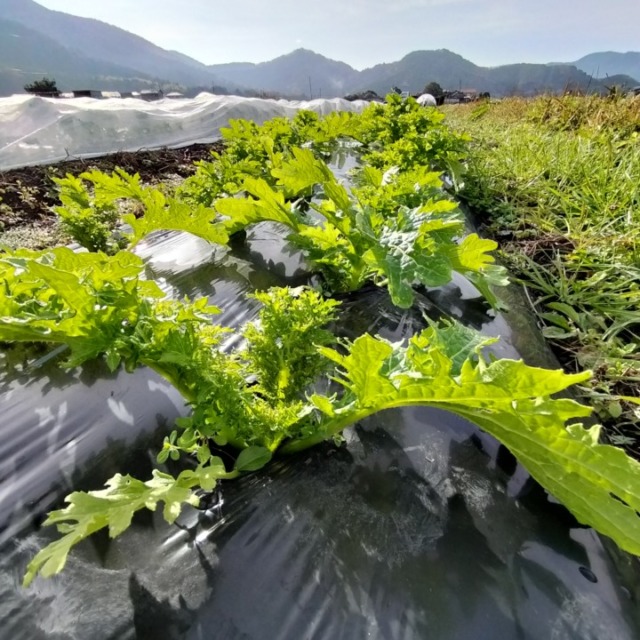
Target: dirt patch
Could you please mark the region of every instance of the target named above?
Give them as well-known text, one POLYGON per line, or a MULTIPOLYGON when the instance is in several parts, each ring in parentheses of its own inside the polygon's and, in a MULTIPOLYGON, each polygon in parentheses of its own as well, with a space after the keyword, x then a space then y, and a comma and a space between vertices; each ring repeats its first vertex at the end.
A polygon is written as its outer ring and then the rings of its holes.
MULTIPOLYGON (((510 248, 513 253, 517 247, 520 252, 535 262, 540 265, 547 265, 552 263, 559 254, 564 255, 569 254, 576 249, 575 243, 568 237, 556 234, 543 234, 538 237, 529 240, 525 239, 518 242, 511 242, 514 246, 510 248)), ((510 251, 509 244, 507 243, 503 250, 510 251)))
POLYGON ((120 152, 96 158, 66 160, 59 163, 27 167, 0 172, 0 233, 11 231, 13 236, 31 235, 36 231, 45 232, 56 225, 56 216, 50 208, 59 204, 56 187, 51 177, 62 177, 68 173, 75 175, 94 169, 109 173, 118 167, 132 174, 138 173, 144 183, 152 184, 183 179, 193 174, 196 170, 195 161, 210 159, 212 151, 221 151, 224 146, 222 140, 209 144, 196 144, 177 149, 164 149, 130 152, 120 152))

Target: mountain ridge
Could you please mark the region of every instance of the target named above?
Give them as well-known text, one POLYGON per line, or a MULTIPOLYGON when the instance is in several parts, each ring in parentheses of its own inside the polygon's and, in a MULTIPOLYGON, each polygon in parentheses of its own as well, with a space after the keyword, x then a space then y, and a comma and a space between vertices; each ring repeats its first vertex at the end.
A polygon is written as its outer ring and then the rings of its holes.
POLYGON ((601 78, 622 74, 627 75, 635 79, 638 84, 640 84, 640 52, 629 51, 625 52, 604 51, 591 53, 584 56, 571 64, 575 65, 579 69, 591 75, 596 75, 601 78))
POLYGON ((312 77, 313 73, 318 75, 319 65, 323 65, 321 73, 320 87, 316 83, 316 92, 322 93, 323 88, 328 98, 343 95, 350 90, 350 84, 359 72, 346 63, 328 58, 309 49, 299 48, 269 61, 258 63, 229 63, 221 65, 210 65, 209 68, 220 78, 222 83, 229 81, 241 86, 292 94, 305 94, 309 83, 313 95, 313 82, 318 82, 318 77, 312 77))
POLYGON ((412 93, 420 92, 428 82, 438 82, 444 89, 472 89, 498 96, 514 94, 531 95, 545 91, 560 92, 569 89, 606 91, 607 81, 595 80, 585 69, 606 67, 608 75, 629 86, 640 83, 640 53, 597 52, 583 57, 575 63, 545 64, 522 63, 495 67, 482 67, 447 49, 410 52, 398 61, 381 63, 360 71, 347 64, 306 49, 299 49, 262 63, 239 62, 206 65, 180 52, 165 50, 137 35, 92 18, 84 18, 45 8, 33 0, 0 0, 0 38, 0 95, 17 91, 36 74, 53 75, 61 88, 130 89, 137 83, 143 88, 171 84, 221 92, 264 93, 300 98, 333 97, 371 89, 384 96, 393 86, 412 93))
POLYGON ((48 9, 32 0, 0 0, 0 18, 18 23, 54 41, 79 55, 98 61, 107 62, 131 69, 136 72, 168 81, 192 84, 216 81, 205 65, 179 52, 169 52, 137 35, 95 19, 75 16, 62 12, 48 9))
MULTIPOLYGON (((430 82, 437 82, 445 89, 463 89, 481 92, 487 91, 496 96, 511 95, 533 95, 538 93, 564 91, 568 89, 586 91, 592 90, 607 91, 607 82, 599 80, 570 64, 549 64, 519 63, 494 67, 482 67, 447 49, 412 51, 396 62, 383 63, 358 71, 346 64, 305 49, 297 50, 264 63, 232 63, 210 66, 223 83, 228 82, 276 93, 282 93, 300 97, 331 97, 371 90, 383 95, 395 86, 404 91, 417 94, 430 82)), ((616 81, 629 86, 637 84, 635 78, 618 76, 616 81)))
POLYGON ((22 92, 25 84, 46 76, 54 76, 60 87, 75 84, 75 88, 91 88, 97 85, 106 90, 118 90, 153 89, 157 83, 154 78, 111 63, 78 56, 55 41, 19 23, 0 18, 0 60, 4 65, 0 64, 0 95, 22 92))

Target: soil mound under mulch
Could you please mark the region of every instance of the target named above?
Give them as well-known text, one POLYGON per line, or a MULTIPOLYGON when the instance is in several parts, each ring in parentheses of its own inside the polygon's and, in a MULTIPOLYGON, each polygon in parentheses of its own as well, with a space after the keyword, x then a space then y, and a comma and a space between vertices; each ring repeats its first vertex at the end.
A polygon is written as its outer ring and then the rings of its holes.
POLYGON ((154 184, 188 177, 196 171, 195 161, 209 160, 213 151, 221 151, 225 145, 221 140, 210 144, 195 144, 176 149, 145 150, 133 152, 120 152, 91 159, 71 159, 52 164, 32 166, 4 171, 0 171, 0 233, 22 227, 49 227, 55 224, 56 216, 50 208, 59 204, 56 187, 51 177, 63 177, 69 173, 75 175, 94 169, 109 173, 118 167, 132 174, 138 173, 144 183, 154 184))

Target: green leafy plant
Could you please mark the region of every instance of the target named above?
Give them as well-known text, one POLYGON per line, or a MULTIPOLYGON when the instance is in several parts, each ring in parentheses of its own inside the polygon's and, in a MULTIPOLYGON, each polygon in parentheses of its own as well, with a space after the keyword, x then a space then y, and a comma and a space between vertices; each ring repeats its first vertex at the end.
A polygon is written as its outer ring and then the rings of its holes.
POLYGON ((226 145, 224 153, 214 153, 211 161, 199 162, 197 172, 185 181, 177 191, 177 197, 187 203, 211 207, 217 198, 232 196, 241 191, 247 177, 265 180, 273 184, 271 171, 280 166, 283 160, 291 156, 291 151, 304 145, 310 145, 314 152, 326 157, 331 155, 341 140, 351 136, 355 130, 356 115, 345 112, 333 112, 321 118, 315 112, 300 110, 293 119, 275 118, 266 122, 261 126, 246 120, 229 120, 229 126, 220 130, 226 145))
POLYGON ((433 171, 427 166, 419 165, 401 172, 398 167, 391 167, 385 171, 365 164, 361 169, 354 174, 354 185, 352 191, 361 205, 366 205, 374 209, 386 218, 394 216, 399 205, 410 209, 425 206, 432 208, 440 208, 443 212, 457 210, 457 204, 445 193, 440 172, 433 171))
POLYGON ((347 355, 325 348, 319 351, 339 366, 335 380, 346 390, 340 398, 314 395, 310 400, 326 416, 312 436, 285 445, 282 452, 298 451, 340 432, 347 426, 379 411, 403 406, 426 405, 451 411, 475 423, 507 446, 537 481, 563 503, 582 522, 613 538, 623 548, 640 556, 640 464, 615 447, 598 444, 599 425, 586 430, 580 423, 564 427, 564 423, 588 416, 592 410, 569 399, 551 399, 552 395, 589 378, 589 373, 568 375, 561 371, 551 371, 527 366, 522 361, 502 360, 486 362, 479 350, 493 341, 480 339, 476 333, 454 324, 443 328, 431 327, 411 339, 406 348, 364 334, 349 345, 347 355))
POLYGON ((263 180, 246 179, 245 186, 248 197, 221 199, 216 202, 217 211, 226 217, 227 230, 232 233, 257 222, 268 220, 284 224, 292 230, 289 241, 304 250, 309 261, 320 269, 332 291, 356 291, 368 280, 388 286, 393 303, 406 309, 413 303, 413 285, 440 286, 451 281, 453 271, 464 273, 494 307, 498 302, 489 285, 506 285, 505 269, 493 264, 494 259, 489 253, 497 244, 472 234, 457 242, 464 230, 464 223, 454 204, 443 196, 439 179, 430 172, 415 172, 409 179, 417 179, 417 189, 410 189, 407 182, 385 177, 374 171, 367 172, 366 185, 352 195, 336 179, 328 166, 307 149, 293 149, 293 157, 271 172, 277 180, 276 189, 263 180), (323 217, 319 223, 313 223, 297 209, 295 202, 285 200, 285 194, 293 196, 314 187, 320 188, 320 201, 311 200, 310 206, 323 217), (403 203, 421 202, 418 206, 410 210, 403 203))
POLYGON ((455 181, 461 176, 460 161, 465 153, 467 138, 464 134, 454 133, 444 122, 445 115, 436 109, 427 109, 418 104, 414 98, 404 99, 396 94, 389 94, 386 99, 386 104, 373 104, 361 113, 353 137, 363 145, 363 159, 372 166, 384 169, 395 166, 403 170, 422 165, 448 172, 455 181))
POLYGON ((316 292, 279 289, 256 295, 263 305, 258 324, 248 324, 246 331, 247 350, 230 355, 217 348, 228 331, 211 323, 211 315, 219 312, 203 298, 195 302, 171 300, 152 282, 142 278, 143 262, 133 254, 121 252, 114 256, 74 252, 64 247, 44 252, 20 251, 0 256, 0 276, 5 283, 0 298, 0 340, 56 343, 69 345, 70 355, 65 366, 76 366, 90 359, 103 355, 112 371, 122 363, 129 372, 141 364, 150 367, 174 385, 193 408, 192 416, 181 424, 190 433, 178 443, 188 452, 201 435, 222 445, 230 443, 240 449, 253 444, 275 449, 282 439, 289 436, 288 427, 296 421, 302 392, 309 380, 321 371, 324 360, 317 357, 315 344, 328 344, 332 336, 320 328, 334 318, 335 301, 325 300, 316 292))
POLYGON ((66 247, 40 252, 21 250, 0 255, 0 277, 4 286, 0 297, 1 339, 7 341, 41 341, 67 344, 70 348, 69 366, 74 366, 103 353, 109 353, 112 344, 128 332, 145 306, 165 296, 156 284, 141 278, 142 260, 127 252, 120 252, 114 256, 97 253, 76 253, 66 247))
POLYGON ((91 251, 101 251, 112 253, 123 247, 123 241, 114 234, 119 218, 119 213, 110 193, 106 196, 98 192, 92 195, 86 187, 81 177, 75 177, 69 174, 64 178, 52 178, 58 186, 58 193, 62 205, 53 208, 60 218, 62 228, 75 240, 82 246, 91 251))
POLYGON ((403 170, 411 170, 420 166, 441 171, 447 170, 456 184, 460 181, 461 169, 460 161, 466 144, 466 137, 452 132, 444 123, 442 114, 432 109, 424 109, 414 99, 405 100, 392 94, 385 105, 372 104, 361 113, 334 112, 321 117, 312 112, 301 110, 293 119, 275 118, 260 126, 252 122, 232 119, 227 127, 220 130, 227 145, 224 154, 216 154, 211 162, 201 162, 195 175, 187 179, 178 192, 179 197, 190 203, 212 206, 217 198, 232 196, 240 191, 245 176, 260 178, 275 186, 272 177, 283 162, 291 159, 293 150, 304 147, 312 150, 315 156, 328 160, 340 145, 351 142, 350 149, 367 163, 384 171, 395 166, 403 170))
POLYGON ((212 243, 224 244, 229 240, 223 226, 215 221, 216 215, 215 211, 201 205, 193 206, 173 198, 168 198, 158 189, 142 185, 138 174, 132 176, 119 168, 110 175, 98 171, 86 172, 77 177, 69 175, 61 179, 53 178, 57 184, 62 205, 55 208, 66 231, 82 246, 91 251, 102 251, 111 254, 122 248, 132 248, 147 235, 156 231, 174 230, 194 233, 212 243), (137 213, 126 213, 122 205, 123 200, 135 205, 137 213), (117 227, 121 221, 131 226, 131 233, 117 227))
POLYGON ((71 548, 93 533, 107 527, 110 537, 114 538, 129 527, 135 512, 145 508, 155 510, 158 502, 164 502, 163 517, 172 524, 180 514, 183 504, 198 505, 198 499, 191 489, 198 487, 213 489, 218 479, 236 477, 238 472, 227 472, 221 460, 217 457, 208 466, 200 466, 195 470, 185 470, 176 478, 154 469, 152 479, 146 482, 118 474, 108 481, 106 490, 87 492, 75 492, 67 497, 68 506, 63 509, 51 512, 43 525, 56 525, 63 536, 40 551, 31 561, 24 578, 24 585, 28 586, 38 573, 46 578, 62 571, 71 548))
POLYGON ((186 203, 173 198, 167 198, 158 190, 148 189, 140 200, 143 210, 142 215, 136 216, 130 213, 122 216, 122 221, 130 226, 131 233, 123 232, 128 244, 128 248, 132 248, 146 236, 157 231, 180 231, 196 235, 211 243, 225 245, 228 241, 228 235, 223 224, 217 221, 215 211, 202 205, 193 207, 186 203))
POLYGON ((165 516, 172 521, 179 514, 179 502, 196 503, 191 487, 213 488, 216 480, 253 470, 266 463, 282 440, 296 433, 301 418, 305 413, 303 390, 329 363, 316 353, 316 344, 327 345, 334 337, 320 328, 334 317, 335 302, 322 299, 316 292, 279 289, 256 295, 263 305, 259 320, 245 328, 246 350, 227 355, 218 348, 227 330, 211 324, 209 315, 218 311, 203 298, 194 303, 168 300, 155 284, 141 279, 142 260, 124 251, 114 256, 73 252, 63 248, 45 252, 17 252, 0 258, 0 273, 5 285, 0 301, 0 340, 68 344, 71 352, 65 366, 76 366, 89 359, 104 356, 111 370, 123 363, 128 370, 146 364, 173 384, 192 406, 192 415, 177 422, 178 429, 167 438, 158 457, 160 461, 186 454, 197 456, 197 470, 183 472, 175 479, 157 472, 149 483, 117 475, 104 492, 71 495, 68 508, 52 513, 48 522, 74 521, 60 529, 67 535, 35 558, 26 577, 27 584, 40 568, 46 576, 62 568, 69 548, 91 533, 107 525, 113 536, 128 526, 134 512, 144 507, 154 509, 157 501, 165 501, 165 516), (227 472, 218 457, 212 455, 209 442, 244 449, 236 461, 235 471, 227 472))
MULTIPOLYGON (((529 367, 518 360, 486 361, 480 350, 493 342, 458 324, 428 327, 404 346, 366 335, 343 345, 341 351, 319 346, 318 353, 339 366, 333 378, 343 392, 330 395, 311 394, 300 406, 280 450, 284 454, 295 453, 340 434, 344 428, 377 412, 405 406, 426 405, 451 411, 473 422, 508 446, 537 480, 559 499, 582 521, 611 536, 622 547, 640 555, 640 520, 637 514, 640 503, 640 464, 612 446, 598 444, 598 426, 586 431, 579 423, 566 427, 565 422, 587 416, 591 410, 571 400, 550 397, 587 378, 589 373, 573 375, 529 367)), ((57 524, 64 537, 40 551, 28 566, 24 584, 29 584, 38 572, 48 577, 61 570, 72 546, 99 529, 107 526, 112 537, 119 535, 130 524, 134 511, 145 508, 154 509, 159 501, 165 501, 164 517, 171 523, 176 518, 183 504, 197 505, 196 487, 211 489, 217 481, 260 468, 271 459, 273 448, 250 444, 238 457, 234 469, 228 471, 219 458, 211 455, 205 430, 196 431, 190 422, 181 437, 174 433, 166 441, 159 458, 177 457, 188 450, 197 456, 197 469, 184 471, 175 479, 157 471, 148 483, 117 475, 103 491, 73 494, 67 498, 68 506, 51 514, 46 524, 57 524), (191 446, 184 446, 189 438, 195 440, 191 446)), ((257 344, 265 346, 269 336, 263 335, 257 344)), ((197 403, 210 402, 212 397, 199 398, 197 403)), ((270 379, 282 380, 280 371, 270 379)), ((287 295, 280 290, 275 297, 287 295)))
POLYGON ((224 153, 214 153, 211 161, 198 161, 195 174, 186 179, 176 192, 176 197, 189 205, 211 207, 217 198, 225 196, 233 196, 242 190, 243 184, 247 177, 261 177, 264 172, 263 166, 258 159, 244 159, 240 160, 233 158, 231 153, 224 153))
POLYGON ((287 401, 298 399, 326 368, 327 360, 318 357, 317 348, 334 342, 334 335, 321 327, 335 319, 336 300, 321 300, 315 291, 300 288, 293 290, 274 289, 252 296, 262 304, 259 323, 249 323, 243 332, 248 345, 242 357, 246 358, 248 371, 259 380, 258 392, 268 398, 287 401))
MULTIPOLYGON (((255 295, 262 305, 258 319, 244 328, 245 347, 228 354, 220 349, 227 330, 211 323, 216 310, 205 301, 171 300, 144 277, 143 261, 125 251, 116 252, 122 238, 131 246, 156 229, 180 229, 219 243, 245 226, 266 220, 283 224, 290 230, 289 241, 304 249, 310 262, 319 267, 333 290, 356 291, 367 279, 388 287, 393 302, 404 308, 413 304, 413 285, 438 286, 450 281, 453 270, 465 274, 492 304, 498 303, 489 285, 505 283, 505 274, 489 253, 497 245, 474 234, 464 236, 464 221, 444 192, 439 172, 447 168, 456 183, 464 136, 451 134, 435 109, 422 109, 414 101, 391 97, 385 106, 372 106, 359 115, 334 115, 323 118, 303 111, 292 121, 277 119, 260 126, 244 121, 232 122, 224 133, 228 150, 202 167, 176 200, 141 185, 136 176, 88 174, 67 183, 69 217, 95 217, 83 227, 89 239, 114 254, 76 254, 67 249, 0 254, 0 340, 60 343, 70 346, 69 367, 103 356, 111 368, 148 366, 173 384, 192 408, 165 439, 156 459, 188 466, 176 478, 157 470, 147 482, 116 474, 101 491, 71 493, 64 508, 51 513, 45 524, 56 524, 63 537, 36 554, 23 581, 28 585, 38 573, 47 576, 60 572, 73 545, 105 526, 113 538, 125 531, 137 511, 164 503, 164 518, 173 523, 184 505, 198 505, 197 489, 211 490, 217 481, 262 468, 275 453, 292 454, 328 439, 337 439, 345 428, 379 411, 420 404, 448 410, 470 420, 505 444, 543 486, 585 523, 612 537, 621 547, 640 555, 640 465, 616 448, 598 443, 599 427, 585 428, 575 421, 590 415, 590 409, 556 394, 588 380, 589 372, 571 375, 529 367, 520 361, 488 359, 483 351, 494 342, 458 324, 431 325, 403 345, 366 335, 333 347, 334 337, 324 326, 336 318, 336 303, 311 290, 275 289, 255 295), (345 188, 322 159, 345 137, 357 140, 360 157, 370 164, 354 171, 354 188, 345 188), (140 210, 123 217, 133 231, 116 232, 118 218, 109 218, 121 198, 135 202, 140 210), (226 446, 239 452, 231 469, 213 451, 226 446), (316 383, 332 368, 330 392, 316 383)), ((556 303, 557 318, 578 325, 587 320, 556 303)), ((622 325, 612 335, 630 330, 622 325)))

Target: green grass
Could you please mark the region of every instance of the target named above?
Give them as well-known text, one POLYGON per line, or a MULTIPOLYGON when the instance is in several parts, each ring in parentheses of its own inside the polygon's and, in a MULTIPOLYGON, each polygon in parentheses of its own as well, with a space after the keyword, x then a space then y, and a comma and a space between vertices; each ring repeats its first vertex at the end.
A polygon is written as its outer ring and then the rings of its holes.
POLYGON ((460 196, 469 203, 487 232, 501 242, 502 255, 523 284, 545 334, 568 369, 577 370, 587 367, 594 371, 593 382, 584 392, 607 427, 607 437, 640 455, 640 407, 624 396, 640 397, 640 135, 640 99, 565 96, 525 100, 516 99, 480 106, 467 105, 446 108, 450 125, 472 136, 465 183, 460 196))

